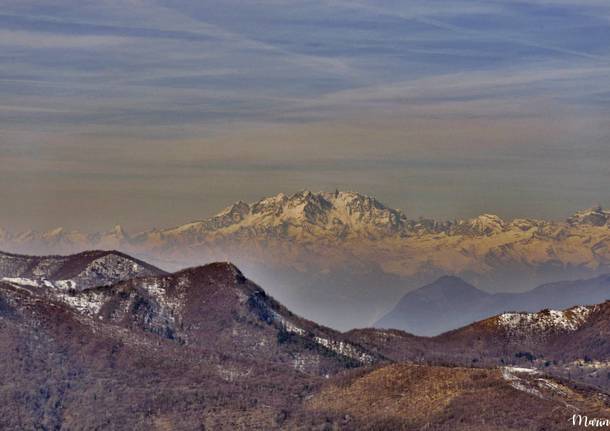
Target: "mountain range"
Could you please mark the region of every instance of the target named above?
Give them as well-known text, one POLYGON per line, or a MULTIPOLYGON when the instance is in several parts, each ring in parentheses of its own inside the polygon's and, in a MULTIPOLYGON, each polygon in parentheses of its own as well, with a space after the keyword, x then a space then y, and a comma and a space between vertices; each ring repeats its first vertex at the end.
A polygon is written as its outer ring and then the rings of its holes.
POLYGON ((271 293, 294 310, 310 318, 340 329, 370 325, 387 313, 405 293, 445 275, 459 276, 467 282, 490 292, 522 292, 546 282, 592 277, 610 271, 610 212, 597 207, 578 212, 564 221, 521 219, 506 221, 495 215, 486 214, 467 220, 443 221, 409 218, 404 212, 387 207, 374 198, 353 192, 318 192, 303 191, 290 195, 279 194, 253 203, 237 202, 213 217, 174 227, 129 234, 119 225, 109 232, 87 234, 60 228, 44 233, 33 232, 11 233, 0 229, 0 248, 16 253, 70 253, 93 249, 118 249, 171 271, 215 260, 235 262, 249 276, 267 287, 271 293))
POLYGON ((435 337, 419 337, 398 330, 367 329, 339 332, 296 315, 251 281, 232 263, 219 262, 168 273, 117 251, 91 251, 69 256, 34 257, 6 254, 0 260, 0 376, 6 384, 0 385, 0 429, 131 429, 135 430, 266 429, 343 429, 348 430, 401 429, 510 430, 573 429, 569 421, 575 413, 604 418, 610 416, 609 361, 610 302, 560 311, 547 310, 537 313, 505 313, 435 337))
POLYGON ((419 335, 436 335, 503 312, 519 310, 532 312, 550 308, 559 309, 567 308, 577 304, 584 305, 598 304, 610 299, 610 275, 606 274, 590 279, 548 283, 523 293, 488 293, 477 288, 455 276, 444 276, 434 282, 405 295, 391 311, 373 325, 377 327, 401 329, 419 335))

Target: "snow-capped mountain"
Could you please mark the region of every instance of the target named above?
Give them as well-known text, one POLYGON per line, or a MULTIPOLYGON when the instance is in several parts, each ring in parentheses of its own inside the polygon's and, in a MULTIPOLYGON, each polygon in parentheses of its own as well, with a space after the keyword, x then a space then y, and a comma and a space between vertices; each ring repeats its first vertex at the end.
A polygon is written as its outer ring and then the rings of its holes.
POLYGON ((506 223, 498 216, 490 214, 484 214, 468 220, 455 222, 449 229, 445 230, 453 235, 485 236, 490 236, 499 234, 505 231, 506 227, 506 223))
POLYGON ((160 231, 146 232, 134 237, 135 243, 173 248, 180 245, 196 246, 206 242, 225 239, 248 240, 264 240, 331 241, 364 238, 386 238, 405 232, 406 218, 400 211, 387 208, 373 198, 351 192, 317 193, 303 191, 290 196, 282 194, 253 203, 237 202, 210 219, 160 231))
POLYGON ((565 279, 590 277, 610 271, 610 233, 608 212, 597 207, 579 212, 565 222, 528 219, 504 220, 490 213, 466 220, 442 221, 409 218, 407 213, 387 207, 372 197, 352 192, 319 192, 303 191, 290 195, 280 194, 251 203, 237 202, 213 217, 174 227, 127 234, 119 225, 108 232, 89 234, 59 229, 44 233, 29 232, 0 234, 0 250, 23 253, 69 253, 89 249, 117 249, 155 263, 165 269, 173 270, 219 260, 230 260, 268 285, 272 293, 298 312, 338 328, 369 325, 395 304, 405 292, 447 274, 458 276, 480 288, 492 291, 523 291, 542 283, 565 279), (351 312, 358 303, 369 305, 351 312))
POLYGON ((200 261, 210 256, 232 254, 238 247, 242 252, 239 259, 253 250, 260 254, 249 258, 272 264, 298 267, 308 250, 311 259, 326 266, 341 265, 348 254, 354 260, 381 266, 385 272, 402 276, 425 276, 434 273, 473 274, 470 278, 488 276, 504 264, 519 265, 532 271, 548 266, 593 269, 610 264, 610 245, 609 213, 598 207, 576 213, 565 222, 522 219, 506 221, 492 214, 485 214, 471 219, 445 222, 424 219, 412 220, 399 210, 388 208, 374 198, 351 192, 319 192, 303 191, 292 195, 279 194, 253 203, 237 202, 211 218, 165 229, 155 229, 129 236, 120 225, 105 233, 85 234, 60 228, 42 233, 30 231, 16 234, 0 231, 0 247, 7 250, 26 251, 30 249, 59 252, 78 251, 83 248, 116 248, 137 253, 147 253, 168 261, 177 258, 200 261))

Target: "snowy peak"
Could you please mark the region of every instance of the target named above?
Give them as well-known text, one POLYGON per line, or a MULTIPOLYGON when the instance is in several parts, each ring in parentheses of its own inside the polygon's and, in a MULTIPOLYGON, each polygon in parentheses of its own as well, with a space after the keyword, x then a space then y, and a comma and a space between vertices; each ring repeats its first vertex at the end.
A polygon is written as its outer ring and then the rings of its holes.
POLYGON ((62 227, 59 227, 43 233, 41 236, 41 239, 48 241, 71 243, 86 242, 87 236, 80 232, 75 230, 69 231, 62 227))
POLYGON ((544 220, 529 219, 521 218, 516 218, 510 222, 507 226, 508 229, 515 229, 523 232, 527 232, 533 230, 542 230, 548 227, 550 223, 544 220))
POLYGON ((289 220, 296 224, 301 223, 305 223, 322 226, 328 224, 329 220, 329 216, 333 209, 333 204, 320 193, 316 194, 309 191, 302 191, 291 196, 290 198, 280 201, 282 205, 279 215, 279 220, 289 220))
POLYGON ((202 223, 208 230, 215 230, 225 228, 238 223, 242 222, 251 211, 250 205, 242 201, 238 201, 238 202, 225 209, 208 221, 202 223))
POLYGON ((127 239, 130 237, 129 236, 121 225, 115 225, 111 233, 118 239, 127 239))
POLYGON ((403 228, 406 221, 405 215, 400 211, 388 208, 375 199, 371 197, 351 192, 336 192, 333 194, 324 194, 327 200, 332 203, 334 208, 345 211, 356 224, 371 224, 389 231, 398 231, 403 228))
POLYGON ((110 231, 105 233, 99 234, 98 238, 96 238, 96 247, 103 249, 116 249, 121 248, 128 245, 131 239, 124 229, 121 225, 117 225, 110 231))
POLYGON ((575 226, 581 225, 602 226, 607 225, 610 218, 610 212, 605 210, 599 205, 576 213, 574 215, 567 219, 568 224, 575 226))
POLYGON ((455 232, 467 235, 477 235, 488 236, 500 233, 504 231, 506 227, 506 223, 498 216, 490 214, 484 214, 477 217, 464 221, 460 221, 455 228, 455 232))
POLYGON ((48 252, 52 250, 52 253, 67 253, 74 252, 75 249, 87 249, 90 242, 90 236, 81 232, 75 230, 69 231, 61 227, 59 227, 42 233, 32 230, 25 231, 15 235, 9 235, 3 239, 0 234, 0 247, 5 248, 9 248, 13 250, 28 251, 34 250, 39 251, 48 252))
POLYGON ((166 232, 168 234, 187 231, 196 231, 202 234, 211 233, 223 235, 241 231, 247 231, 253 234, 265 232, 279 234, 314 235, 328 232, 334 235, 343 236, 355 233, 378 235, 397 233, 404 229, 406 218, 400 211, 389 209, 373 198, 353 192, 313 192, 306 190, 288 196, 282 193, 250 204, 239 201, 208 220, 183 226, 166 232))
POLYGON ((65 230, 63 227, 59 227, 48 231, 43 234, 43 238, 49 239, 54 238, 59 238, 65 235, 65 230))

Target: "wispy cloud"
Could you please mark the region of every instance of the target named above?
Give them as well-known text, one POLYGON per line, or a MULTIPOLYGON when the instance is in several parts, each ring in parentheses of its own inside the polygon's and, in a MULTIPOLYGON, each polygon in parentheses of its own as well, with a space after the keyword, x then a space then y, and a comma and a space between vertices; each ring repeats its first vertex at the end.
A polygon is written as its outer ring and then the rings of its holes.
MULTIPOLYGON (((74 177, 81 179, 78 196, 87 199, 83 183, 109 198, 120 187, 136 202, 129 211, 138 212, 138 196, 154 197, 156 188, 169 196, 171 185, 192 201, 204 184, 213 184, 230 199, 266 194, 278 183, 294 188, 347 186, 397 196, 408 181, 409 196, 426 201, 421 208, 440 208, 437 202, 452 198, 428 185, 457 176, 479 193, 490 181, 498 187, 508 185, 511 168, 530 180, 539 169, 542 184, 565 183, 541 161, 547 158, 558 171, 573 172, 567 160, 590 165, 594 179, 606 174, 596 161, 610 156, 607 145, 610 104, 606 90, 610 87, 610 4, 604 0, 436 0, 333 0, 283 1, 120 0, 80 1, 5 0, 0 17, 0 201, 23 196, 26 202, 76 187, 74 177), (485 162, 507 177, 477 181, 468 170, 481 154, 491 151, 485 162), (433 182, 426 168, 432 166, 437 177, 433 182)), ((18 213, 2 207, 0 217, 20 221, 18 213)), ((175 221, 192 216, 178 211, 175 221)), ((210 212, 221 203, 209 202, 210 212)), ((35 206, 22 203, 22 212, 35 206)), ((86 200, 97 209, 97 200, 86 200)))
POLYGON ((56 48, 93 48, 103 46, 110 46, 120 44, 126 42, 126 38, 113 36, 68 35, 53 34, 36 32, 20 31, 12 31, 0 30, 0 46, 42 49, 56 48))

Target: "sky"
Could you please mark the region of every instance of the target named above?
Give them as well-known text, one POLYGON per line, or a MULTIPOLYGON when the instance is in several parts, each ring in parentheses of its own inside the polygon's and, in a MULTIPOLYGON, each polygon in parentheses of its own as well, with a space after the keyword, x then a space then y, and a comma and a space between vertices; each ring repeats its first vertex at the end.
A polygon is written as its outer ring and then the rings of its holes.
POLYGON ((61 226, 86 230, 104 229, 119 223, 132 230, 175 225, 211 216, 236 200, 254 201, 266 196, 303 190, 352 190, 375 196, 389 206, 404 210, 408 217, 461 218, 488 212, 507 218, 527 216, 560 219, 577 210, 600 203, 610 206, 610 5, 607 0, 292 0, 211 1, 199 0, 0 0, 0 226, 13 231, 61 226))

